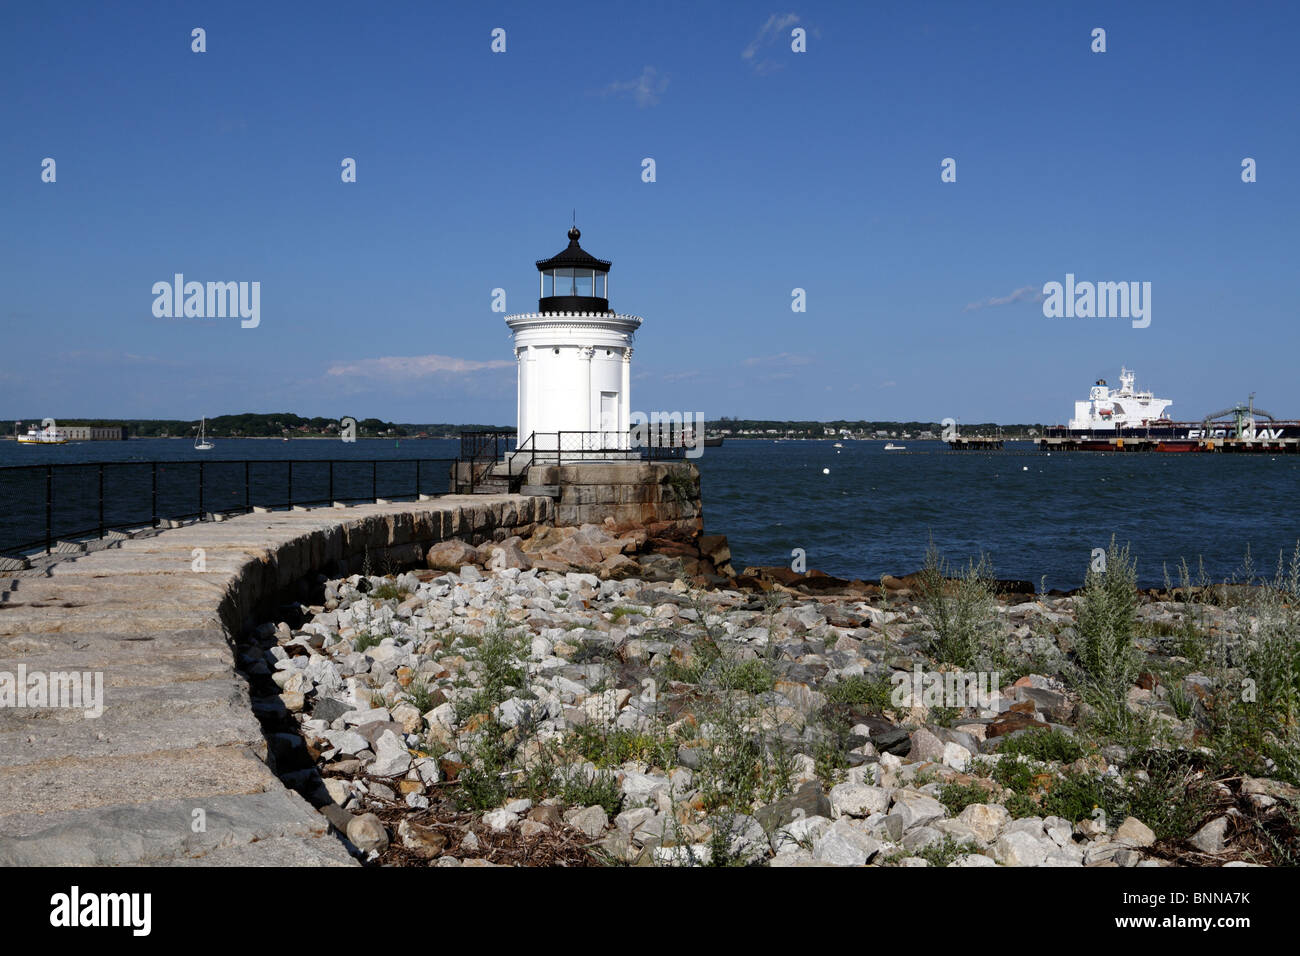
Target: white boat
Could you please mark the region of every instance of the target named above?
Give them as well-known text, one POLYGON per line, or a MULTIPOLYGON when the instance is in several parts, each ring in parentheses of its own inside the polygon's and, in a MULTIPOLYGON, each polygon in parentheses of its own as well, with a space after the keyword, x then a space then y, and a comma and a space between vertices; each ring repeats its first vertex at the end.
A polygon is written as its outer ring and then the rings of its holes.
POLYGON ((889 441, 884 447, 884 451, 894 451, 905 450, 907 446, 901 445, 896 445, 889 441))
POLYGON ((31 426, 25 434, 18 434, 16 438, 18 443, 23 444, 56 445, 68 444, 68 440, 65 434, 58 431, 52 420, 46 420, 50 423, 39 428, 31 426))
POLYGON ((206 419, 202 417, 198 434, 196 438, 194 446, 195 450, 203 451, 212 450, 215 445, 205 436, 205 423, 206 419))
POLYGON ((843 444, 839 442, 835 442, 833 446, 835 448, 844 448, 843 444))
POLYGON ((1172 400, 1155 398, 1151 391, 1139 391, 1134 388, 1135 372, 1122 367, 1119 388, 1109 388, 1104 379, 1099 379, 1092 388, 1088 401, 1075 401, 1075 413, 1068 423, 1071 431, 1113 431, 1118 429, 1142 427, 1169 421, 1167 408, 1173 404, 1172 400))

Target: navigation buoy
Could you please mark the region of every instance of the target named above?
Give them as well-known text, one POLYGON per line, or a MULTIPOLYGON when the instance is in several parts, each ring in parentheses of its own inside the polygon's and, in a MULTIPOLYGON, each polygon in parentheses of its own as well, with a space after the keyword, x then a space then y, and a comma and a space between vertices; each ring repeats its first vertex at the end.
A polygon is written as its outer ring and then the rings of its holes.
POLYGON ((1024 471, 1028 471, 1029 470, 1027 466, 1022 466, 1022 470, 1024 471))
POLYGON ((824 474, 828 475, 830 472, 829 468, 823 468, 823 474, 824 474))

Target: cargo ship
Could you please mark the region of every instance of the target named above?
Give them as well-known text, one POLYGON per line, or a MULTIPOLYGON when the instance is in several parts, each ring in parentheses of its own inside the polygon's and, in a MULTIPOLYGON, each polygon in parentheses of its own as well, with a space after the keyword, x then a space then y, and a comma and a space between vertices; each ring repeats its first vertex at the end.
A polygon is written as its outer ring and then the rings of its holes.
POLYGON ((1253 392, 1247 403, 1211 413, 1199 421, 1175 421, 1167 411, 1174 401, 1157 397, 1150 391, 1135 388, 1135 372, 1122 367, 1119 388, 1110 387, 1104 379, 1096 380, 1087 400, 1075 402, 1074 414, 1067 425, 1048 426, 1036 442, 1040 449, 1105 451, 1140 450, 1167 452, 1224 451, 1300 451, 1300 421, 1283 421, 1255 406, 1253 392))

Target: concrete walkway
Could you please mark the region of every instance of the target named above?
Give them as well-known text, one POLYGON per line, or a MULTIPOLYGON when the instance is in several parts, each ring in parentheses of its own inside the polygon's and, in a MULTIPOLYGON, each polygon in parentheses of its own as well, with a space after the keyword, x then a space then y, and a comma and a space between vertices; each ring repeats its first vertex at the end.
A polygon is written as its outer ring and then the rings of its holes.
POLYGON ((251 706, 247 681, 235 670, 234 639, 254 619, 259 604, 327 565, 356 567, 367 552, 374 566, 420 560, 430 543, 449 538, 486 539, 495 528, 521 529, 552 519, 552 500, 511 495, 449 496, 428 501, 257 513, 139 536, 116 546, 0 578, 0 694, 24 666, 27 676, 69 672, 102 672, 103 715, 88 718, 81 709, 0 705, 0 865, 136 864, 269 865, 347 865, 353 862, 323 816, 278 780, 265 763, 266 743, 251 706))

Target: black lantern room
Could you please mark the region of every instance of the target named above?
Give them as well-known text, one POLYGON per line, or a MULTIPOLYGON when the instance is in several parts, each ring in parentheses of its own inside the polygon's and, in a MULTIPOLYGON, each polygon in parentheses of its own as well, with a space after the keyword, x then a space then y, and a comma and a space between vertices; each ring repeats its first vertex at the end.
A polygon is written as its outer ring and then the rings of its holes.
POLYGON ((611 267, 611 262, 594 258, 579 246, 580 232, 576 226, 568 231, 569 244, 566 249, 549 259, 536 261, 540 276, 539 313, 574 312, 608 312, 608 273, 611 267))

